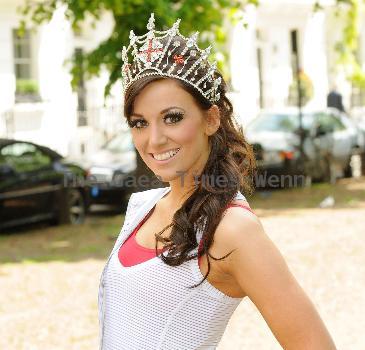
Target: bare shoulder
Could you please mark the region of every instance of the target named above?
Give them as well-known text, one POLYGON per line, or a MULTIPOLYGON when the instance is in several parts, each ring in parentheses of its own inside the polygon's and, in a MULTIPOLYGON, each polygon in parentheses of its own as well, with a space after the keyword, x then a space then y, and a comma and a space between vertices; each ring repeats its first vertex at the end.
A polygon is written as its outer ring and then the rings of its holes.
POLYGON ((258 234, 263 234, 263 227, 259 219, 250 208, 249 203, 245 200, 235 200, 230 203, 242 205, 247 208, 243 208, 240 206, 234 207, 230 207, 226 209, 220 223, 219 224, 216 231, 215 236, 222 239, 222 243, 225 242, 229 245, 237 247, 242 243, 243 238, 249 238, 250 236, 254 237, 258 234))
POLYGON ((258 309, 278 341, 284 349, 318 349, 335 350, 336 348, 324 324, 310 299, 292 273, 280 251, 267 235, 258 217, 248 210, 238 207, 227 208, 226 214, 222 219, 216 230, 214 238, 217 249, 222 249, 222 253, 226 254, 233 251, 227 258, 221 269, 230 276, 232 282, 241 293, 249 297, 258 309))
POLYGON ((288 287, 295 284, 294 277, 289 270, 287 263, 277 247, 267 234, 259 218, 253 213, 240 207, 230 207, 218 226, 215 235, 216 245, 226 254, 232 252, 227 258, 222 266, 222 270, 227 274, 231 276, 233 280, 245 293, 253 302, 257 301, 258 304, 267 302, 266 297, 269 289, 275 291, 279 290, 284 286, 288 287))
MULTIPOLYGON (((235 269, 239 269, 244 263, 244 259, 251 259, 252 255, 257 256, 261 256, 264 250, 276 250, 273 243, 266 233, 260 220, 252 211, 241 207, 231 207, 226 209, 225 213, 220 222, 216 230, 214 237, 215 244, 219 251, 227 253, 233 251, 222 266, 226 273, 233 274, 235 269)), ((231 203, 240 204, 249 207, 248 201, 242 200, 236 200, 231 203)))

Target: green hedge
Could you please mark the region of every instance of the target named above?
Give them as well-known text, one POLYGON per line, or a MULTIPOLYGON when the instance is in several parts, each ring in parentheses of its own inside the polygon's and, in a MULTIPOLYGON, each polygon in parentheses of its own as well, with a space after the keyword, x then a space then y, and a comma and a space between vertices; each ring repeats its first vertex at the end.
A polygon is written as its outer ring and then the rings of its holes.
POLYGON ((38 88, 38 82, 34 80, 28 79, 18 79, 16 82, 16 93, 19 94, 38 94, 39 89, 38 88))

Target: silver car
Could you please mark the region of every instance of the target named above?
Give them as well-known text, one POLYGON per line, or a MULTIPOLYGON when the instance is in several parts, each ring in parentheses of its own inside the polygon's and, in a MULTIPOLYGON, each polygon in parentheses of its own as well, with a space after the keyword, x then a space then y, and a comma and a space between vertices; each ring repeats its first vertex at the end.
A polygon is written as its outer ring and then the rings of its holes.
POLYGON ((337 178, 349 175, 352 155, 360 148, 364 146, 364 139, 358 131, 355 124, 343 113, 331 108, 323 110, 313 111, 304 110, 302 115, 303 139, 303 148, 304 154, 301 158, 300 146, 299 121, 298 109, 291 109, 264 111, 248 125, 245 131, 245 135, 248 141, 254 148, 260 173, 271 175, 301 175, 305 174, 314 181, 333 181, 337 178))

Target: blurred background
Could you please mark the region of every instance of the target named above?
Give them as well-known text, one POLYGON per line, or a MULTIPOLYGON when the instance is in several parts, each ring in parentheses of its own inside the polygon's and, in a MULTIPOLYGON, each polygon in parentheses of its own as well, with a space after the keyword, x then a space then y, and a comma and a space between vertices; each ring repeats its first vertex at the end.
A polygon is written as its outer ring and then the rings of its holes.
MULTIPOLYGON (((167 29, 181 17, 180 33, 187 36, 200 31, 199 45, 202 49, 212 44, 211 61, 216 60, 228 86, 236 120, 255 151, 258 169, 255 179, 256 191, 248 199, 272 239, 285 257, 291 269, 318 309, 339 349, 363 349, 365 345, 363 338, 365 301, 362 291, 365 281, 365 256, 363 252, 365 201, 365 3, 361 0, 289 0, 179 1, 104 0, 80 1, 56 0, 42 1, 0 0, 0 334, 0 349, 93 349, 98 345, 97 288, 101 271, 123 223, 124 213, 130 194, 135 191, 164 186, 144 165, 135 149, 124 118, 121 79, 121 48, 129 43, 130 28, 138 35, 146 34, 146 25, 151 12, 155 12, 156 28, 167 29), (140 175, 148 176, 147 185, 133 181, 140 175)), ((253 303, 245 299, 234 314, 218 349, 281 349, 253 303)))

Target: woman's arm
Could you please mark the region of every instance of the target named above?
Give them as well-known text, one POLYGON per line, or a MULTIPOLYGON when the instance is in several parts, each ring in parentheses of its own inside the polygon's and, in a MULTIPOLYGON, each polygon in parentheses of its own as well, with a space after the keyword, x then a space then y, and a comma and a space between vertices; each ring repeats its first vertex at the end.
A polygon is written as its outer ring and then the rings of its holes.
POLYGON ((282 255, 266 234, 258 218, 253 214, 240 208, 231 208, 217 229, 216 236, 220 242, 224 242, 224 250, 236 249, 227 259, 224 265, 225 272, 229 273, 256 306, 262 315, 278 341, 285 350, 336 350, 335 345, 316 309, 289 269, 282 255))

